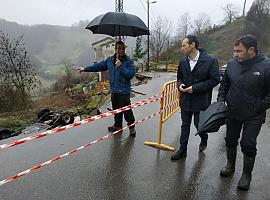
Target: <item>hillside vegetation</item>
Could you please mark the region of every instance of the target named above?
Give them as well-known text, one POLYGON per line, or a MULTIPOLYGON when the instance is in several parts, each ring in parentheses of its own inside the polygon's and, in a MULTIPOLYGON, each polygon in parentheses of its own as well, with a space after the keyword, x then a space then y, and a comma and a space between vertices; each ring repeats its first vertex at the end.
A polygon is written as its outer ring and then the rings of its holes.
MULTIPOLYGON (((236 18, 232 22, 231 20, 224 25, 220 25, 212 27, 204 32, 198 36, 200 41, 200 46, 206 49, 210 53, 217 57, 221 65, 225 64, 232 56, 233 45, 234 41, 242 35, 246 34, 250 34, 254 35, 257 39, 258 43, 258 50, 262 52, 269 57, 270 55, 270 0, 257 0, 253 2, 253 3, 245 17, 236 18)), ((177 55, 179 55, 178 60, 181 56, 180 51, 180 42, 168 50, 163 55, 163 60, 170 57, 172 62, 177 62, 177 55)))
MULTIPOLYGON (((220 65, 226 64, 228 60, 232 57, 233 49, 233 44, 236 39, 243 34, 249 32, 246 32, 245 27, 246 19, 242 17, 229 24, 221 26, 216 30, 209 32, 205 34, 200 42, 200 47, 205 48, 208 52, 216 57, 219 61, 220 65)), ((171 58, 171 62, 176 64, 182 56, 180 50, 180 43, 171 48, 163 55, 162 60, 165 60, 167 55, 171 58)), ((270 47, 267 43, 262 41, 258 41, 259 48, 265 55, 270 56, 270 47)), ((270 35, 268 35, 267 41, 270 41, 270 35)))
POLYGON ((211 33, 209 33, 204 42, 202 42, 201 46, 207 50, 210 53, 216 57, 222 65, 226 63, 232 56, 233 46, 234 41, 243 33, 244 29, 244 25, 245 19, 241 18, 229 24, 225 25, 221 27, 217 30, 211 33))

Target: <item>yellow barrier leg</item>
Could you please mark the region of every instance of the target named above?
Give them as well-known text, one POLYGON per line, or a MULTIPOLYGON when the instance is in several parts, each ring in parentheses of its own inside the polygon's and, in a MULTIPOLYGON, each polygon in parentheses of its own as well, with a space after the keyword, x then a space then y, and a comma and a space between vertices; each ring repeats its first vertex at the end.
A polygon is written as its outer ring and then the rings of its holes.
POLYGON ((144 144, 147 145, 163 149, 173 151, 175 151, 175 148, 167 145, 161 144, 154 142, 145 141, 144 144))

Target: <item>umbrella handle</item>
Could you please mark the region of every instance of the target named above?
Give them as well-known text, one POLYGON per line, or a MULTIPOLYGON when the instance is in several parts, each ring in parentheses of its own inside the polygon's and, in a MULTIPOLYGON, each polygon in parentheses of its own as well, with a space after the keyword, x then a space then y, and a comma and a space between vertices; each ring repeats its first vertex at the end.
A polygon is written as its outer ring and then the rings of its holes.
POLYGON ((120 60, 119 59, 119 55, 120 54, 116 53, 116 59, 120 60))

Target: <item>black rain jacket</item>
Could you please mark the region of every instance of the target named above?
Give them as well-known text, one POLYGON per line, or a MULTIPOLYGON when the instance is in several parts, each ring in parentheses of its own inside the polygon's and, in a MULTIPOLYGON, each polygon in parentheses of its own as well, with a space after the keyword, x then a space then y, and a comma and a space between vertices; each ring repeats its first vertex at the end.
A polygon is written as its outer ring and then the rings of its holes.
POLYGON ((256 123, 264 123, 266 114, 266 110, 270 107, 270 59, 266 58, 263 54, 257 53, 255 57, 243 62, 239 62, 235 59, 230 60, 228 63, 227 68, 222 79, 221 84, 218 95, 218 101, 226 102, 229 108, 230 112, 229 117, 235 119, 242 121, 248 120, 249 121, 253 121, 256 123))

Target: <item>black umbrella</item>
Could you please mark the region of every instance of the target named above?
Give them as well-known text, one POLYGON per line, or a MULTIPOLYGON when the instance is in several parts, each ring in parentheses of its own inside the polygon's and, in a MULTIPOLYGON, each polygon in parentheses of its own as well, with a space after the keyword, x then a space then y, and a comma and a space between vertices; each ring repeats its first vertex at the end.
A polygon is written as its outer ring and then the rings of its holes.
POLYGON ((95 18, 87 25, 86 29, 92 30, 91 31, 95 34, 106 34, 112 36, 132 36, 134 37, 142 35, 150 35, 149 30, 142 20, 138 17, 134 15, 129 14, 122 12, 108 12, 108 13, 101 15, 100 15, 95 18))
POLYGON ((203 133, 217 132, 221 126, 225 124, 225 121, 229 113, 228 111, 228 107, 222 102, 214 102, 204 111, 202 111, 200 112, 198 128, 196 135, 203 133))

